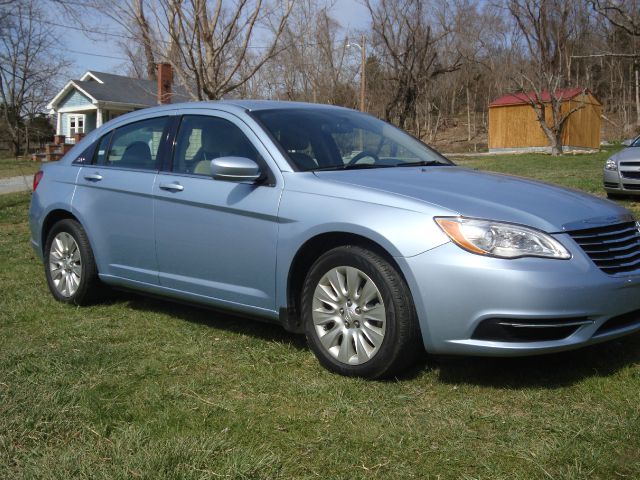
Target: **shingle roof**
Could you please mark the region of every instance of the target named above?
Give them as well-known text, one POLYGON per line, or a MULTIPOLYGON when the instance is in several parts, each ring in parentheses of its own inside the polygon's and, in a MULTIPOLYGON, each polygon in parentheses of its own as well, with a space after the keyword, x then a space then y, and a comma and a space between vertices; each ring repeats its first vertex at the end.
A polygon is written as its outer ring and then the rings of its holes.
MULTIPOLYGON (((136 105, 149 106, 153 106, 157 105, 157 85, 155 81, 149 80, 139 79, 95 71, 89 71, 90 74, 103 82, 103 83, 91 80, 80 81, 75 79, 73 83, 83 90, 96 100, 136 105)), ((172 98, 172 103, 182 102, 190 99, 184 90, 178 86, 174 86, 174 94, 172 98)))
MULTIPOLYGON (((518 93, 505 95, 498 98, 489 104, 490 107, 512 105, 526 104, 529 103, 529 98, 535 99, 536 95, 535 92, 529 92, 527 93, 518 93)), ((584 92, 588 92, 590 90, 578 87, 556 90, 555 94, 556 98, 562 98, 562 100, 569 100, 584 92)), ((551 98, 549 91, 543 91, 541 94, 541 99, 544 104, 550 102, 551 98)))

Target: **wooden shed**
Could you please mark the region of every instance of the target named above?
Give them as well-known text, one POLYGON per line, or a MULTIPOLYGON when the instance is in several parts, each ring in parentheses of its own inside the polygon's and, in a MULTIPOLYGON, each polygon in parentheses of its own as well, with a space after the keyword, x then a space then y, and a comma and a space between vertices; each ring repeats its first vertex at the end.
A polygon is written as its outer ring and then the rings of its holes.
MULTIPOLYGON (((490 152, 549 151, 549 142, 538 121, 535 111, 528 101, 529 96, 534 99, 533 91, 528 94, 522 93, 505 95, 492 102, 489 106, 488 146, 490 152)), ((562 98, 562 111, 566 112, 582 104, 583 107, 571 115, 568 119, 563 132, 563 144, 565 150, 585 150, 598 149, 600 144, 601 115, 602 105, 589 90, 581 88, 574 88, 556 91, 556 98, 562 98)), ((551 108, 549 92, 542 92, 542 100, 546 105, 546 117, 551 124, 551 108)))

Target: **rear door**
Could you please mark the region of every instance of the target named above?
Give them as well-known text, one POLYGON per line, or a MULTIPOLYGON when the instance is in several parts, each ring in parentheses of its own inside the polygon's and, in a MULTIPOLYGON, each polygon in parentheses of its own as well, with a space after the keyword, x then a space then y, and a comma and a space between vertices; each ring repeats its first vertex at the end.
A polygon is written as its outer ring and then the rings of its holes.
POLYGON ((283 183, 277 180, 266 159, 269 154, 251 129, 235 116, 222 112, 212 115, 210 109, 198 114, 182 116, 174 147, 173 161, 168 170, 159 173, 153 190, 157 200, 155 212, 157 249, 160 284, 192 298, 213 299, 215 303, 231 306, 235 304, 271 310, 275 308, 275 277, 278 224, 277 213, 283 183), (210 173, 210 161, 221 156, 238 156, 250 158, 258 163, 268 178, 260 184, 235 183, 213 179, 210 173))
POLYGON ((117 278, 156 285, 158 281, 155 253, 153 203, 153 186, 162 158, 161 144, 166 142, 170 116, 142 120, 121 126, 101 137, 91 164, 82 167, 78 177, 73 206, 86 229, 93 247, 101 276, 117 278))

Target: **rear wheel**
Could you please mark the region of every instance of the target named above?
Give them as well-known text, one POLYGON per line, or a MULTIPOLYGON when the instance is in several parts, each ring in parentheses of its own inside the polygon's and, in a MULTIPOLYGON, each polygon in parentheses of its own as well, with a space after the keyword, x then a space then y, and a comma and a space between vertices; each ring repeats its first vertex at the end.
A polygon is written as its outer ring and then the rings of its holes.
POLYGON ((367 249, 355 246, 343 246, 331 250, 320 257, 311 268, 304 283, 302 294, 302 313, 309 345, 322 365, 331 371, 345 375, 372 378, 390 377, 400 372, 414 361, 420 350, 419 330, 411 295, 402 277, 386 259, 367 249))
POLYGON ((45 247, 45 272, 49 288, 54 297, 59 301, 79 305, 85 305, 93 302, 98 298, 101 288, 94 257, 85 232, 81 225, 76 221, 71 219, 64 219, 55 224, 48 235, 45 247))

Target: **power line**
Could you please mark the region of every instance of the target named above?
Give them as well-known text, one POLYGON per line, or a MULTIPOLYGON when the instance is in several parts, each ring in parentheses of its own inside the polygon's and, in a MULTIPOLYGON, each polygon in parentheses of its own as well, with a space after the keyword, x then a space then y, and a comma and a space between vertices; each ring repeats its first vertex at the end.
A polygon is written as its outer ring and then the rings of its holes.
MULTIPOLYGON (((18 15, 22 18, 25 18, 31 21, 35 21, 39 23, 57 27, 60 28, 78 31, 89 34, 109 36, 113 37, 139 41, 140 39, 132 35, 126 35, 126 34, 95 30, 83 27, 67 25, 47 20, 36 18, 30 18, 23 15, 18 15)), ((297 43, 294 45, 301 47, 321 46, 324 43, 317 42, 312 43, 297 43)), ((268 49, 272 46, 248 45, 247 48, 254 49, 268 49)), ((331 44, 342 44, 343 40, 336 40, 331 44)), ((160 43, 169 44, 170 42, 163 40, 159 40, 160 43)))
POLYGON ((39 23, 57 27, 72 30, 79 31, 85 33, 116 37, 129 39, 136 40, 136 37, 128 35, 109 32, 103 31, 94 30, 82 27, 72 26, 54 22, 53 21, 36 18, 30 18, 23 15, 19 15, 21 18, 30 20, 31 21, 35 21, 39 23))
POLYGON ((123 57, 119 57, 89 52, 74 50, 66 48, 65 51, 66 51, 77 54, 90 56, 106 58, 124 61, 128 61, 129 59, 123 57))

